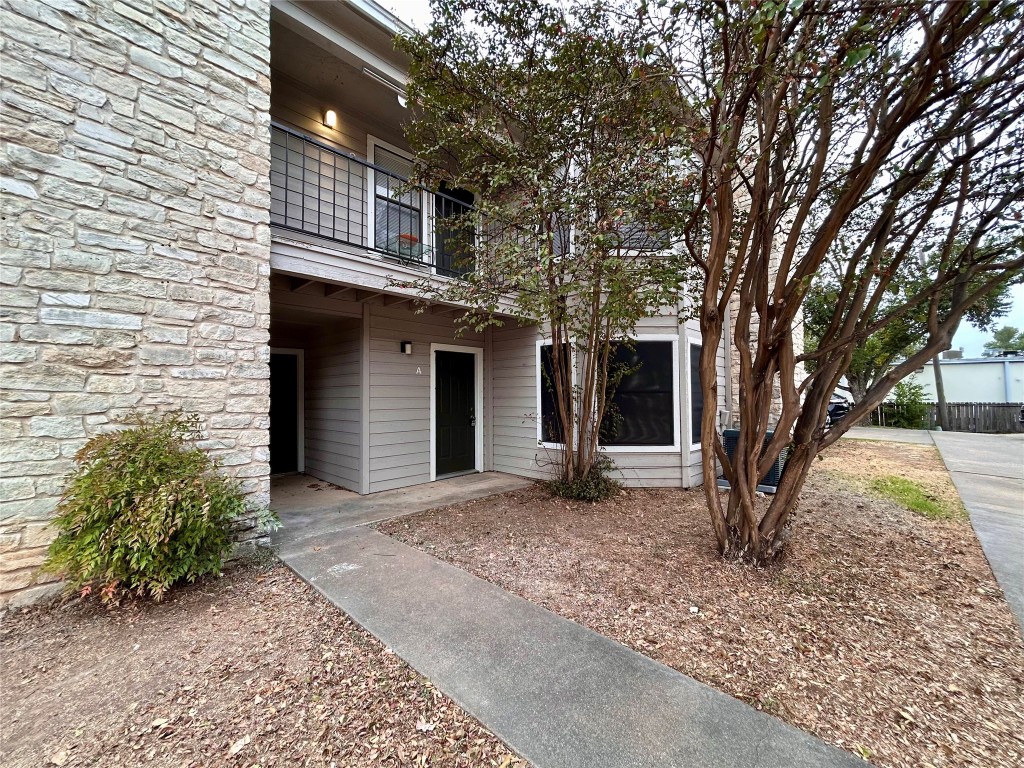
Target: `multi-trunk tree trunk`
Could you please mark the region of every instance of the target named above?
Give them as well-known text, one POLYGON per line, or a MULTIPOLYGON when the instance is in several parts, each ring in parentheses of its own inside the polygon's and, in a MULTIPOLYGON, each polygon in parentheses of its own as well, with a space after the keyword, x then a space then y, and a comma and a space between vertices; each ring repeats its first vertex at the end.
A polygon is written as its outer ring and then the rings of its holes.
POLYGON ((704 489, 721 554, 761 565, 783 553, 800 494, 816 456, 877 406, 900 380, 948 347, 963 315, 1024 268, 1024 239, 1019 204, 1024 197, 1024 159, 1018 149, 1024 134, 1024 20, 998 2, 952 0, 925 4, 883 3, 679 3, 656 21, 664 33, 666 58, 678 75, 683 128, 693 160, 693 208, 686 230, 686 256, 697 266, 703 346, 699 373, 706 403, 718 403, 715 351, 723 339, 727 310, 739 386, 738 441, 731 457, 724 451, 715 408, 705 408, 701 426, 704 489), (827 406, 859 345, 881 329, 912 315, 927 317, 927 331, 919 346, 869 385, 842 422, 826 426, 827 406), (794 349, 793 332, 809 289, 826 262, 838 277, 836 293, 814 350, 794 349), (775 495, 761 497, 757 484, 784 452, 787 462, 775 495), (726 497, 715 487, 719 468, 731 487, 726 497), (810 371, 799 384, 794 378, 802 361, 810 371), (773 400, 782 404, 773 417, 773 400))

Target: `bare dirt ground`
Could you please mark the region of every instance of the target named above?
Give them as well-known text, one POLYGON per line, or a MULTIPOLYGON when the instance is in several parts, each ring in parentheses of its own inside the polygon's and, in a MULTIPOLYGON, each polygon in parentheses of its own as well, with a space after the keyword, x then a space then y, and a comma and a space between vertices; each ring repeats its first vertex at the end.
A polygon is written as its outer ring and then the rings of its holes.
POLYGON ((926 447, 844 441, 830 449, 808 484, 785 563, 760 571, 718 560, 702 491, 662 490, 626 491, 602 504, 574 503, 552 497, 539 487, 389 522, 380 529, 734 696, 881 766, 1018 766, 1024 764, 1024 643, 969 524, 964 519, 930 520, 859 489, 875 473, 905 472, 940 495, 953 489, 939 458, 926 447))
POLYGON ((82 604, 10 614, 0 624, 2 703, 0 707, 0 766, 140 766, 524 766, 505 746, 465 712, 281 565, 249 563, 174 593, 161 605, 131 604, 116 612, 82 604))
POLYGON ((887 476, 897 476, 913 482, 921 488, 929 498, 948 511, 950 517, 958 517, 967 520, 966 512, 938 451, 934 446, 858 440, 845 440, 825 453, 817 468, 819 474, 824 474, 848 487, 870 493, 870 481, 887 476))

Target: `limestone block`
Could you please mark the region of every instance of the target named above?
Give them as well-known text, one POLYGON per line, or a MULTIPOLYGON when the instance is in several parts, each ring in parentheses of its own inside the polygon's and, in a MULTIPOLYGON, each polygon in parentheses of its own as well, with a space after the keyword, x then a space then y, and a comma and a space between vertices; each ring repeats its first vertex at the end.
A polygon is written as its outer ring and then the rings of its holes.
POLYGON ((0 479, 0 501, 11 501, 32 498, 35 496, 35 484, 31 477, 4 477, 0 479))
POLYGON ((59 307, 43 307, 40 311, 40 322, 59 325, 82 326, 92 328, 97 328, 131 330, 142 330, 142 319, 136 316, 106 311, 94 310, 82 310, 59 307))
POLYGON ((28 425, 28 432, 29 436, 64 438, 85 437, 84 425, 81 418, 73 416, 38 416, 30 419, 28 425))

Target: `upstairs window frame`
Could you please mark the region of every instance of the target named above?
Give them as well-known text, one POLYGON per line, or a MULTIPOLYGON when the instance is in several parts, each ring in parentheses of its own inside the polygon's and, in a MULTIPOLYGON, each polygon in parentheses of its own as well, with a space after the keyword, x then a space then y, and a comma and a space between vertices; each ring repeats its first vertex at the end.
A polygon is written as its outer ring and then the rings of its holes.
MULTIPOLYGON (((368 167, 366 190, 367 200, 367 246, 369 250, 402 258, 406 258, 411 261, 430 261, 428 247, 431 241, 432 235, 428 221, 428 213, 432 201, 428 199, 426 190, 417 188, 413 193, 418 199, 419 232, 413 234, 417 239, 416 243, 419 248, 419 258, 401 256, 399 252, 388 251, 387 243, 377 244, 377 170, 368 167)), ((415 161, 414 156, 406 150, 377 137, 367 134, 367 162, 372 166, 376 166, 376 150, 380 148, 407 161, 412 165, 415 161)), ((412 209, 412 205, 396 200, 391 200, 398 206, 412 209)))

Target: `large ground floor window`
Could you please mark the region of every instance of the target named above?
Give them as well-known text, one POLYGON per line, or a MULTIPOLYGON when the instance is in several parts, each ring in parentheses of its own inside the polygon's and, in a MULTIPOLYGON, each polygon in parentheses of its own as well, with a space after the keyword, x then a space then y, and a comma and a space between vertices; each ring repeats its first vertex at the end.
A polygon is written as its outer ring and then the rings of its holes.
MULTIPOLYGON (((600 445, 621 450, 639 450, 676 449, 678 445, 679 399, 677 341, 673 338, 640 337, 634 340, 614 344, 609 364, 609 374, 616 384, 608 400, 600 434, 600 445)), ((538 346, 537 364, 538 442, 549 447, 561 446, 562 433, 554 386, 554 345, 542 341, 538 346)), ((562 344, 565 367, 571 364, 570 344, 562 344)))
MULTIPOLYGON (((538 343, 537 372, 538 426, 538 442, 543 445, 554 447, 563 445, 563 433, 559 411, 557 404, 554 374, 554 345, 550 343, 538 343)), ((571 367, 571 346, 567 343, 561 343, 561 363, 563 370, 571 367)))
POLYGON ((634 341, 615 344, 611 355, 609 369, 612 379, 620 378, 606 405, 605 416, 601 426, 601 445, 610 447, 671 448, 676 446, 678 403, 677 347, 675 340, 653 340, 642 338, 634 341))

